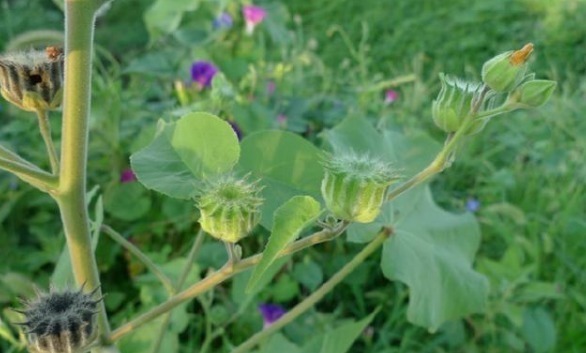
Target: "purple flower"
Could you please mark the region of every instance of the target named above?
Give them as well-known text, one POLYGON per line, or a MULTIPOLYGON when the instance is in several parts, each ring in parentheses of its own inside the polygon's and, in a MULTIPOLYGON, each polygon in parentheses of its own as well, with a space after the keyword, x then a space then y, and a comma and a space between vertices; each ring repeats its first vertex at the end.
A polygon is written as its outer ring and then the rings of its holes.
POLYGON ((245 20, 246 26, 246 33, 252 34, 256 26, 262 22, 266 16, 267 13, 265 9, 259 6, 249 5, 243 6, 242 12, 245 20))
POLYGON ((260 304, 258 309, 261 314, 263 318, 264 324, 265 329, 276 321, 287 312, 285 309, 279 305, 275 304, 271 304, 267 303, 268 304, 260 304))
POLYGON ((474 198, 468 198, 467 202, 466 203, 466 210, 470 212, 476 212, 480 209, 480 205, 481 207, 480 201, 474 198))
POLYGON ((398 92, 394 90, 390 89, 385 92, 385 101, 384 99, 385 104, 390 104, 397 100, 399 96, 398 92))
POLYGON ((210 62, 206 61, 197 61, 192 64, 191 68, 191 72, 192 80, 200 85, 200 88, 209 87, 213 78, 218 71, 216 67, 210 62))
POLYGON ((223 12, 214 19, 213 24, 213 28, 218 29, 226 29, 231 28, 233 24, 233 20, 231 15, 227 12, 223 12))
POLYGON ((132 170, 133 169, 127 168, 123 170, 120 175, 120 182, 123 183, 127 183, 134 182, 137 180, 136 176, 132 170))

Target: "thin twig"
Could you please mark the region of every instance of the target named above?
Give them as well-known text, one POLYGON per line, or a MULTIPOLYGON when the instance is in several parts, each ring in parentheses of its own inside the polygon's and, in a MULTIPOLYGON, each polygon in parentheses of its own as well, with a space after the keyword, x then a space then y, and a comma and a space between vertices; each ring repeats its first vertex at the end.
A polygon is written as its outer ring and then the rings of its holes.
POLYGON ((49 158, 51 166, 52 174, 56 176, 59 171, 59 161, 55 147, 52 139, 51 132, 50 123, 48 117, 48 112, 44 110, 38 110, 37 113, 38 121, 41 134, 45 143, 49 158))
POLYGON ((127 240, 120 234, 110 227, 108 225, 102 224, 100 229, 113 240, 136 257, 159 279, 169 294, 171 294, 175 292, 174 286, 168 276, 166 276, 156 264, 137 247, 133 244, 127 240))

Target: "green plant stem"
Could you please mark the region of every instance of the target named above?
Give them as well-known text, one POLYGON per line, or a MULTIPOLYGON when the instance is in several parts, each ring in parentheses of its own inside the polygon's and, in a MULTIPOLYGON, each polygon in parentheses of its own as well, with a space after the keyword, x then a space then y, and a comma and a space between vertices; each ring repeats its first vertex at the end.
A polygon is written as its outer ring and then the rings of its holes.
POLYGON ((247 352, 268 337, 286 325, 290 323, 313 306, 332 290, 337 285, 345 278, 369 256, 381 246, 386 239, 390 236, 391 232, 385 229, 363 249, 349 262, 343 267, 317 290, 269 326, 251 337, 232 351, 230 353, 243 353, 247 352))
POLYGON ((165 275, 155 263, 136 246, 127 240, 120 234, 107 225, 102 224, 100 229, 113 240, 124 248, 141 261, 159 280, 163 285, 169 294, 172 294, 176 291, 169 277, 165 275))
POLYGON ((46 147, 50 162, 52 174, 55 175, 59 172, 59 161, 55 147, 52 139, 49 119, 48 112, 40 109, 37 113, 38 120, 40 131, 46 147))
MULTIPOLYGON (((188 276, 191 271, 196 258, 198 254, 204 239, 205 232, 200 228, 193 244, 190 251, 186 262, 182 272, 175 286, 173 286, 173 295, 177 291, 181 290, 188 276)), ((152 349, 151 352, 155 353, 159 352, 161 345, 171 318, 172 311, 168 311, 170 312, 166 313, 162 324, 159 330, 158 336, 152 349)))
MULTIPOLYGON (((227 264, 217 271, 207 276, 203 279, 175 295, 163 303, 155 307, 113 331, 109 338, 111 342, 116 341, 131 332, 138 327, 152 320, 179 305, 207 291, 235 275, 249 268, 258 264, 262 258, 262 254, 257 254, 244 259, 233 265, 227 264)), ((335 229, 325 229, 297 241, 287 246, 279 253, 278 257, 288 255, 314 245, 332 240, 342 233, 349 224, 345 222, 341 222, 335 229)))
MULTIPOLYGON (((61 162, 58 192, 54 195, 59 207, 69 250, 74 276, 78 284, 86 283, 88 288, 99 288, 100 284, 98 268, 91 244, 89 221, 86 200, 86 174, 88 139, 88 126, 91 90, 91 68, 95 12, 99 2, 92 0, 65 0, 65 64, 61 162)), ((102 344, 111 333, 104 303, 100 301, 97 308, 99 340, 102 344)), ((93 351, 110 350, 117 350, 113 347, 99 347, 93 351)), ((98 296, 102 296, 101 289, 98 289, 98 296)))

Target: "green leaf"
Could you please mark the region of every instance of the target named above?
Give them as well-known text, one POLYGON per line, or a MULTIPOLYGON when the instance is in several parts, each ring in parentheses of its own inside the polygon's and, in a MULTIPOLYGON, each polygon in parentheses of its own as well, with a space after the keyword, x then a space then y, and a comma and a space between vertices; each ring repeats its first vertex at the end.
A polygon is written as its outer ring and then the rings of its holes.
POLYGON ((488 282, 485 277, 472 269, 471 265, 480 241, 480 230, 474 216, 468 213, 460 215, 452 214, 443 210, 434 203, 429 187, 419 187, 401 196, 393 202, 395 215, 394 234, 384 243, 381 265, 384 275, 391 280, 398 280, 410 286, 410 297, 407 315, 409 321, 434 331, 443 323, 466 315, 484 310, 488 294, 488 282))
POLYGON ((289 341, 286 337, 279 333, 276 333, 269 338, 262 346, 261 350, 255 352, 262 353, 272 353, 276 352, 283 353, 302 353, 299 347, 289 341))
POLYGON ((184 116, 176 123, 176 127, 173 134, 170 139, 171 144, 178 155, 195 176, 203 178, 224 173, 230 171, 234 166, 238 160, 240 151, 237 135, 229 124, 225 121, 215 116, 205 113, 200 112, 188 114, 184 116))
POLYGON ((351 117, 344 120, 332 129, 325 131, 322 135, 324 141, 330 148, 334 154, 352 151, 359 153, 366 153, 395 164, 405 178, 415 174, 432 161, 436 153, 440 150, 441 146, 427 135, 421 132, 413 133, 408 136, 392 130, 377 131, 366 118, 351 117))
POLYGON ((292 133, 281 131, 264 131, 251 134, 244 139, 241 144, 241 157, 237 168, 244 172, 250 172, 254 177, 259 178, 264 186, 262 194, 265 201, 262 208, 261 224, 267 229, 271 229, 273 221, 272 216, 276 209, 292 197, 298 195, 308 195, 321 200, 320 187, 323 176, 323 169, 319 162, 320 150, 301 137, 292 133))
POLYGON ((172 1, 164 0, 157 0, 144 14, 144 21, 151 38, 151 42, 156 40, 160 37, 174 32, 179 26, 183 17, 184 12, 193 11, 198 7, 200 0, 176 0, 172 1))
POLYGON ((139 181, 146 187, 175 198, 184 199, 190 199, 194 197, 197 191, 197 186, 204 178, 230 171, 238 160, 240 151, 236 134, 228 123, 219 118, 207 113, 192 113, 184 116, 175 123, 160 123, 158 133, 149 145, 131 156, 131 165, 139 181))
POLYGON ((157 191, 171 197, 182 199, 190 199, 194 197, 196 193, 197 180, 183 162, 177 153, 173 148, 167 136, 175 129, 175 124, 162 122, 160 125, 160 130, 153 141, 146 147, 131 155, 130 160, 132 168, 139 182, 147 188, 157 191))
POLYGON ((352 322, 345 323, 335 329, 326 335, 320 353, 332 353, 330 352, 343 353, 348 352, 352 346, 354 342, 360 335, 378 312, 378 309, 367 317, 358 322, 350 321, 352 322))
POLYGON ((263 253, 261 261, 255 268, 247 287, 247 293, 254 291, 258 285, 260 279, 265 271, 274 261, 277 257, 280 251, 297 238, 302 230, 317 219, 321 212, 321 207, 319 202, 309 196, 295 196, 280 207, 274 213, 273 228, 267 245, 263 253))
POLYGON ((106 211, 111 215, 119 219, 127 221, 133 221, 139 219, 148 212, 151 206, 151 200, 144 187, 138 183, 122 183, 118 184, 113 184, 105 190, 104 197, 104 206, 106 211))
POLYGON ((544 309, 540 307, 529 308, 525 311, 523 323, 522 334, 531 347, 533 352, 540 353, 551 352, 555 346, 556 340, 556 334, 555 325, 549 313, 544 309))

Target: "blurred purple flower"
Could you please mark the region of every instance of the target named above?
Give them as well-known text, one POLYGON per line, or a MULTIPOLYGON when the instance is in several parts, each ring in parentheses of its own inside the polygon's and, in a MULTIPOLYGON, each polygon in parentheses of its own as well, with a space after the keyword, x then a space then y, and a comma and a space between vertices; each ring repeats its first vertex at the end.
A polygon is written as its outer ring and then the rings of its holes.
POLYGON ((265 329, 276 321, 287 312, 285 309, 279 305, 275 304, 271 304, 267 303, 268 304, 260 304, 258 309, 261 314, 263 318, 264 326, 265 329))
POLYGON ((136 176, 132 170, 133 169, 127 168, 123 170, 120 175, 120 182, 123 183, 127 183, 134 182, 137 180, 136 176))
POLYGON ((210 62, 206 61, 197 61, 192 64, 191 68, 191 72, 192 80, 200 85, 200 88, 209 87, 213 78, 218 71, 216 67, 210 62))
POLYGON ((226 29, 231 28, 233 24, 233 20, 231 15, 227 12, 223 12, 214 19, 213 24, 213 28, 218 29, 226 29))
POLYGON ((249 5, 245 5, 242 10, 246 25, 246 33, 252 34, 256 26, 262 22, 266 16, 267 13, 265 9, 259 6, 249 5))
POLYGON ((283 114, 279 114, 276 119, 280 127, 281 126, 285 126, 287 122, 287 116, 283 114))
POLYGON ((266 89, 267 93, 268 96, 272 96, 274 93, 276 89, 276 83, 273 81, 268 81, 266 85, 266 89))
POLYGON ((474 198, 468 198, 467 202, 466 203, 466 210, 470 212, 477 212, 480 208, 481 204, 480 201, 474 198))
POLYGON ((384 99, 385 104, 390 104, 397 100, 399 96, 398 92, 394 90, 390 89, 385 92, 385 101, 384 99))

